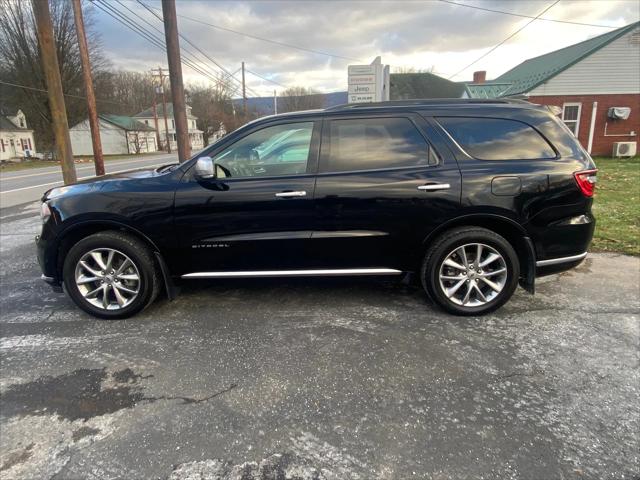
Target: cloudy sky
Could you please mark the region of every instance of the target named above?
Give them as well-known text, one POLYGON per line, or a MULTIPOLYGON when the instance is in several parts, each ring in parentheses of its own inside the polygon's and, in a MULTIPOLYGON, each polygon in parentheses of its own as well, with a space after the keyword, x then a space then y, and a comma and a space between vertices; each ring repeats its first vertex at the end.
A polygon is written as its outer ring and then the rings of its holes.
MULTIPOLYGON (((597 26, 576 25, 542 20, 534 21, 510 40, 474 65, 459 73, 466 66, 529 22, 529 18, 490 12, 453 4, 443 0, 407 1, 179 1, 177 5, 179 31, 205 54, 207 59, 191 45, 182 40, 183 55, 191 55, 202 69, 209 73, 220 71, 212 60, 233 73, 244 60, 247 69, 276 82, 272 84, 250 73, 246 79, 252 95, 267 95, 286 86, 301 85, 325 92, 346 90, 347 64, 369 63, 378 55, 393 68, 433 70, 438 75, 458 81, 470 79, 474 70, 487 70, 489 79, 494 78, 524 60, 589 38, 636 21, 640 18, 640 2, 636 0, 562 0, 554 5, 554 0, 451 0, 456 3, 534 17, 553 4, 540 18, 585 23, 597 26), (280 43, 271 43, 251 36, 280 43)), ((104 50, 114 67, 140 71, 166 64, 166 54, 94 6, 95 26, 101 36, 104 50)), ((120 11, 119 17, 127 16, 160 37, 151 25, 161 29, 160 21, 135 0, 97 0, 120 11)), ((183 67, 185 80, 206 83, 207 78, 188 67, 183 67)), ((141 0, 151 8, 160 9, 160 0, 141 0)))

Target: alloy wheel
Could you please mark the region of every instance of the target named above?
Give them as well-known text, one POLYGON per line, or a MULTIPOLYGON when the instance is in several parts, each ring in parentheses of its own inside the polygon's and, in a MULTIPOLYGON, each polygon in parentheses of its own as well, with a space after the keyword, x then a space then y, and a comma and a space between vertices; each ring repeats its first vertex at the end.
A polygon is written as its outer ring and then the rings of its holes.
POLYGON ((75 282, 78 290, 86 301, 98 308, 106 310, 117 310, 125 308, 135 300, 140 292, 141 278, 137 267, 129 257, 120 251, 109 248, 99 248, 90 251, 82 256, 76 265, 75 272, 75 282))
POLYGON ((495 299, 503 290, 507 280, 508 272, 506 263, 502 255, 494 248, 488 245, 480 243, 470 243, 458 247, 449 253, 441 264, 439 270, 439 281, 441 289, 449 300, 458 305, 466 307, 477 307, 485 305, 495 299))

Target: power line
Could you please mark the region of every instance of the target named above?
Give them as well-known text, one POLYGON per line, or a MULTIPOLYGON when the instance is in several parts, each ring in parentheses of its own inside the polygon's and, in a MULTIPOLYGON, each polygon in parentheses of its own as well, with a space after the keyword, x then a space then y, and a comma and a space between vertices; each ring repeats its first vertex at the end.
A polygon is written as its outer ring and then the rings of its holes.
POLYGON ((451 79, 464 71, 479 61, 487 56, 509 40, 515 36, 536 20, 559 2, 561 0, 555 0, 552 4, 548 6, 535 17, 534 17, 524 25, 499 43, 483 54, 475 60, 454 74, 448 77, 448 79, 451 79))
MULTIPOLYGON (((237 79, 223 66, 218 62, 203 51, 196 45, 192 42, 185 36, 179 32, 180 37, 196 49, 201 54, 215 65, 224 72, 231 78, 237 81, 237 79)), ((148 6, 141 1, 137 0, 137 2, 158 19, 161 23, 165 23, 164 22, 163 18, 156 13, 148 6)), ((122 3, 120 0, 116 1, 122 5, 122 3)), ((126 8, 131 11, 129 8, 123 5, 126 8)))
MULTIPOLYGON (((346 60, 362 62, 363 61, 353 57, 344 56, 298 46, 250 34, 225 27, 207 22, 184 15, 177 14, 178 17, 208 26, 217 29, 265 42, 315 54, 346 60)), ((160 10, 156 7, 149 7, 158 10, 160 10)))
POLYGON ((592 24, 580 22, 576 22, 564 20, 544 18, 537 18, 532 16, 499 10, 482 7, 479 6, 461 3, 449 0, 437 0, 443 3, 474 9, 487 12, 496 13, 518 17, 525 18, 536 19, 544 21, 559 23, 594 27, 615 29, 619 27, 606 25, 592 24))
MULTIPOLYGON (((0 84, 13 87, 18 88, 35 91, 43 93, 48 93, 48 90, 29 86, 25 85, 10 83, 11 82, 0 81, 0 84)), ((121 106, 128 106, 121 103, 108 100, 96 99, 98 102, 109 103, 121 106)), ((82 99, 83 101, 88 99, 84 96, 69 94, 65 93, 64 96, 72 98, 82 99)))
POLYGON ((253 71, 248 69, 245 69, 246 72, 253 74, 253 75, 273 84, 277 85, 284 88, 290 88, 278 82, 268 78, 253 71))
MULTIPOLYGON (((166 47, 163 40, 135 21, 121 11, 101 0, 93 0, 93 4, 101 10, 106 13, 120 23, 148 41, 155 46, 166 52, 166 47)), ((191 60, 189 56, 185 55, 181 62, 193 70, 209 79, 213 82, 222 85, 222 81, 211 74, 205 71, 191 60)), ((238 89, 237 87, 232 93, 236 93, 238 89)), ((192 57, 194 55, 187 50, 192 57)), ((195 61, 198 61, 196 57, 195 61)))

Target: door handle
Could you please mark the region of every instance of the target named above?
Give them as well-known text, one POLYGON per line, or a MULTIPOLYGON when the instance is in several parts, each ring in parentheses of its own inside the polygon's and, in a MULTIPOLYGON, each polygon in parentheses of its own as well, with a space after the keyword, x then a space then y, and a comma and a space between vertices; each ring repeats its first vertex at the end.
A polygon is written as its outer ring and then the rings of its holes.
POLYGON ((306 191, 287 191, 285 192, 280 192, 275 194, 276 197, 283 198, 298 197, 302 197, 306 196, 306 191))
POLYGON ((417 187, 418 190, 425 191, 433 191, 450 189, 451 188, 450 184, 446 183, 430 183, 432 184, 421 185, 417 187))

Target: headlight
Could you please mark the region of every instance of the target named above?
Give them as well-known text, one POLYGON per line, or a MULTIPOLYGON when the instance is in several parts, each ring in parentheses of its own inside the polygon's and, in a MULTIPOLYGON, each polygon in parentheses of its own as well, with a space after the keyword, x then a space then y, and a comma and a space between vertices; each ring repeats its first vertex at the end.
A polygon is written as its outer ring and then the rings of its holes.
POLYGON ((46 223, 48 219, 49 219, 51 215, 51 211, 48 205, 48 203, 44 202, 41 205, 40 214, 42 222, 42 223, 46 223))

